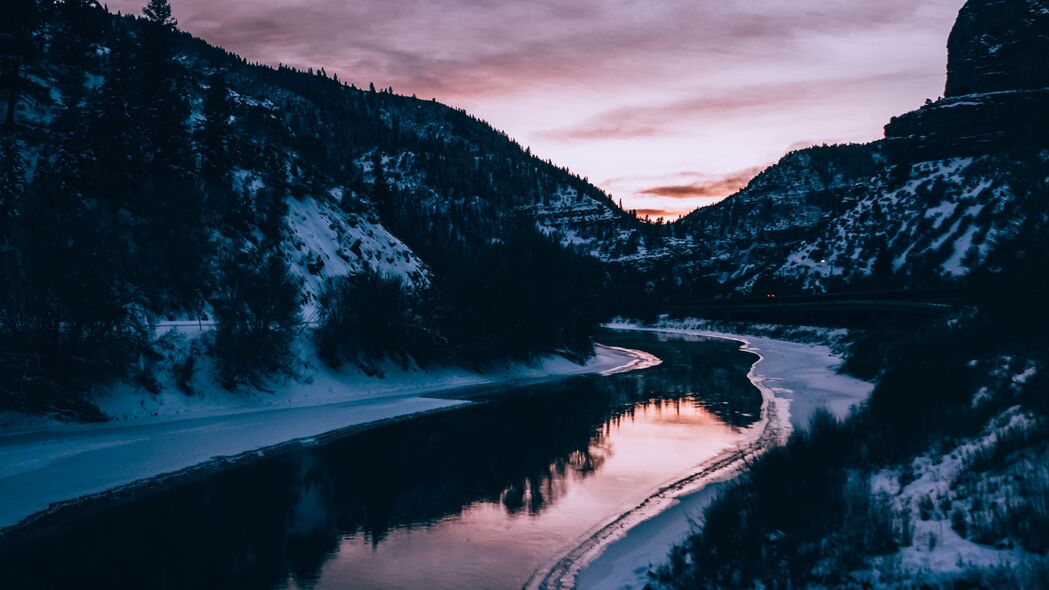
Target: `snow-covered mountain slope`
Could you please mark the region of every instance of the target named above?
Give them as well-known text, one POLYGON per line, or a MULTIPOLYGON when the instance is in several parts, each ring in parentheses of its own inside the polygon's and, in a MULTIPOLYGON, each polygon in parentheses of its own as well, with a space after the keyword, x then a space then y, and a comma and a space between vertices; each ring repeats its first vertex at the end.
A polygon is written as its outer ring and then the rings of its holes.
POLYGON ((416 254, 382 225, 359 214, 348 214, 341 210, 333 200, 316 198, 308 200, 290 200, 287 219, 288 237, 283 246, 293 273, 302 279, 303 287, 304 316, 310 318, 316 315, 315 305, 327 278, 357 274, 370 267, 385 276, 400 277, 404 285, 423 286, 428 279, 428 270, 416 254))
POLYGON ((1035 63, 1023 48, 1044 47, 1049 3, 1044 0, 982 0, 968 2, 950 39, 948 97, 894 119, 886 126, 886 140, 866 145, 822 146, 789 154, 735 195, 714 206, 699 209, 680 222, 692 241, 668 255, 676 262, 676 280, 708 285, 711 294, 787 291, 822 292, 853 289, 945 286, 955 284, 983 265, 997 245, 1016 237, 1026 223, 1044 223, 1040 211, 1049 181, 1049 81, 1044 60, 1035 63))
MULTIPOLYGON (((294 275, 302 279, 302 299, 308 315, 324 285, 333 277, 372 270, 415 288, 430 283, 428 260, 435 240, 422 241, 419 235, 440 235, 440 242, 466 248, 499 240, 505 232, 519 229, 522 218, 571 249, 608 259, 616 256, 618 240, 634 237, 641 223, 613 203, 611 197, 581 178, 536 157, 505 134, 461 111, 439 103, 394 94, 391 89, 362 90, 329 77, 323 70, 306 72, 254 65, 181 32, 175 32, 174 49, 179 88, 187 110, 185 148, 204 151, 215 74, 227 85, 229 154, 216 189, 243 201, 232 222, 225 220, 208 229, 224 253, 254 248, 266 238, 259 226, 271 199, 283 200, 287 220, 279 230, 282 249, 294 275)), ((64 119, 102 117, 94 113, 111 107, 105 96, 122 83, 148 95, 150 64, 132 55, 146 32, 142 20, 74 6, 45 9, 46 19, 32 40, 41 51, 25 67, 24 85, 15 103, 13 145, 19 161, 13 173, 22 187, 31 185, 40 160, 61 133, 92 135, 91 130, 63 129, 64 119)), ((171 316, 209 307, 209 303, 184 300, 165 301, 155 311, 171 316)), ((77 152, 100 160, 98 166, 109 166, 105 146, 77 145, 77 152)), ((132 124, 150 115, 124 105, 132 124)), ((206 293, 209 288, 195 285, 190 290, 206 293)))
POLYGON ((928 287, 948 285, 982 266, 997 245, 1016 236, 1043 195, 1049 178, 1049 150, 1024 154, 1000 153, 914 163, 905 171, 885 165, 878 143, 871 146, 829 147, 829 151, 857 150, 867 158, 867 169, 852 177, 823 162, 813 170, 809 153, 792 154, 762 175, 739 194, 714 207, 695 212, 683 222, 694 232, 697 249, 683 255, 687 278, 704 279, 741 293, 759 293, 765 290, 823 292, 862 288, 928 287))
MULTIPOLYGON (((1016 236, 1025 219, 1026 200, 1037 196, 1023 178, 1017 178, 1008 171, 1017 164, 1011 157, 985 156, 978 158, 959 158, 915 164, 901 187, 881 178, 875 178, 846 210, 828 220, 814 235, 798 243, 785 259, 772 264, 765 275, 784 282, 797 284, 807 291, 819 292, 866 284, 873 288, 897 285, 934 286, 966 277, 971 271, 984 265, 995 246, 1016 236)), ((1030 169, 1049 176, 1049 152, 1033 156, 1030 169)))
POLYGON ((800 250, 818 237, 831 221, 844 214, 867 194, 873 179, 884 163, 879 146, 820 146, 788 154, 779 163, 760 174, 739 193, 714 206, 698 210, 680 222, 694 238, 698 251, 692 254, 687 272, 692 278, 700 277, 731 288, 750 290, 755 280, 783 263, 785 254, 800 250))
MULTIPOLYGON (((413 251, 384 227, 375 216, 364 211, 347 211, 339 206, 345 197, 343 187, 335 187, 328 191, 298 198, 290 196, 286 198, 287 209, 282 250, 291 272, 300 279, 303 315, 308 318, 316 316, 316 303, 328 280, 337 277, 352 275, 368 270, 399 280, 407 287, 425 286, 430 278, 425 264, 413 251)), ((259 191, 265 188, 265 180, 254 171, 241 169, 233 173, 235 187, 255 200, 259 191)))

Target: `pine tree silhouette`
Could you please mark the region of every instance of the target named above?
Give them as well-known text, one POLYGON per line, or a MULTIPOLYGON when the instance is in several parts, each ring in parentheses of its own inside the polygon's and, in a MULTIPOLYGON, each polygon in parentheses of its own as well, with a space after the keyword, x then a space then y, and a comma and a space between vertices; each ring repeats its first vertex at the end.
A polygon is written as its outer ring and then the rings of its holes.
POLYGON ((141 10, 149 22, 169 28, 174 28, 177 24, 177 20, 172 17, 172 11, 170 3, 166 0, 149 0, 148 4, 141 10))

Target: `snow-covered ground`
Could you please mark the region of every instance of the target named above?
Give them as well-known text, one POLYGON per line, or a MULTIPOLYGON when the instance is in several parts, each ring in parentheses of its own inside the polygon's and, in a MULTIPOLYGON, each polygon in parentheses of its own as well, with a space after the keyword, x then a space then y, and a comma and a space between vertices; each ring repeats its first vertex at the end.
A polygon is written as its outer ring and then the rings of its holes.
POLYGON ((984 570, 996 568, 1016 568, 1032 557, 1019 547, 979 544, 959 534, 951 521, 956 512, 967 522, 982 516, 973 508, 976 500, 985 505, 1007 506, 1032 491, 1016 488, 1031 485, 1023 480, 1025 476, 1036 482, 1045 480, 1049 469, 1042 456, 1035 456, 1030 464, 1023 461, 1011 466, 1004 462, 999 468, 975 473, 965 464, 977 451, 991 449, 1012 428, 1033 424, 1033 417, 1016 405, 998 416, 980 436, 962 441, 942 454, 921 455, 908 464, 880 470, 870 477, 872 492, 889 498, 896 513, 912 515, 912 543, 891 554, 874 558, 870 572, 859 573, 857 577, 868 578, 876 586, 892 586, 904 580, 940 581, 946 587, 953 577, 968 570, 984 570), (958 478, 966 474, 978 482, 973 486, 980 492, 968 498, 958 478), (901 484, 904 469, 910 476, 901 484))
POLYGON ((482 384, 529 382, 589 373, 612 373, 658 365, 659 359, 640 351, 598 346, 596 356, 582 366, 556 356, 532 365, 512 365, 495 368, 484 374, 459 369, 389 372, 382 379, 351 372, 333 372, 317 368, 271 393, 231 393, 211 386, 191 397, 168 388, 156 395, 120 389, 98 401, 102 410, 113 419, 103 424, 63 424, 8 416, 0 418, 4 428, 0 440, 0 528, 10 526, 50 506, 201 466, 258 453, 267 448, 287 443, 308 444, 317 436, 384 420, 451 408, 468 402, 422 396, 482 384))
MULTIPOLYGON (((612 328, 648 330, 688 335, 722 338, 740 342, 744 349, 759 355, 748 377, 764 394, 771 393, 775 398, 762 409, 764 413, 776 412, 781 414, 768 424, 781 430, 774 436, 763 438, 766 442, 784 441, 791 428, 806 428, 814 410, 823 407, 842 419, 869 395, 874 385, 836 372, 842 360, 826 346, 791 342, 760 336, 730 334, 702 329, 700 323, 664 321, 651 328, 642 328, 630 323, 612 324, 612 328)), ((713 472, 700 489, 690 488, 673 498, 660 513, 637 524, 606 546, 600 554, 579 571, 575 584, 580 589, 607 589, 642 588, 648 580, 646 574, 649 569, 664 562, 672 546, 684 540, 695 521, 701 518, 703 509, 716 495, 718 488, 735 474, 738 463, 713 472)))

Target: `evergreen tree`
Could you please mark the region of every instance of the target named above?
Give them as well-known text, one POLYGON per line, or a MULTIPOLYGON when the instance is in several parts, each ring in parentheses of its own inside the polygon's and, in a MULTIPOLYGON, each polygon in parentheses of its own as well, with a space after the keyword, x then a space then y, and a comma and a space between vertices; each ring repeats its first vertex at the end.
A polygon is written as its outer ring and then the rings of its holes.
POLYGON ((188 152, 190 139, 186 124, 189 114, 188 102, 184 87, 184 69, 175 59, 176 33, 173 20, 170 16, 170 5, 164 0, 151 0, 144 11, 147 15, 142 37, 142 66, 139 73, 143 94, 141 98, 144 111, 144 128, 153 176, 157 178, 167 178, 187 173, 189 161, 188 152))
POLYGON ((15 209, 22 196, 23 191, 24 161, 19 144, 10 136, 0 139, 0 251, 5 250, 8 244, 4 244, 12 237, 10 233, 15 209))
POLYGON ((888 283, 891 281, 895 273, 892 254, 887 247, 883 246, 879 248, 872 266, 871 278, 875 288, 880 288, 884 289, 889 287, 888 283))
POLYGON ((173 29, 177 25, 177 21, 172 16, 172 10, 168 0, 149 0, 148 4, 143 9, 143 13, 149 22, 160 26, 173 29))
POLYGON ((91 127, 88 133, 94 151, 99 159, 99 173, 95 177, 95 191, 98 198, 107 203, 115 210, 124 208, 137 213, 142 213, 142 204, 138 198, 141 193, 143 165, 144 139, 136 124, 140 112, 139 81, 139 63, 134 57, 139 48, 123 27, 117 27, 109 41, 111 55, 105 71, 105 83, 91 99, 91 127))
POLYGON ((201 165, 201 176, 204 183, 203 189, 206 196, 205 207, 205 214, 209 221, 216 222, 224 226, 231 226, 238 223, 236 218, 242 214, 239 197, 231 188, 230 175, 232 165, 231 150, 231 133, 230 122, 233 112, 224 76, 217 72, 210 76, 203 106, 204 121, 198 133, 198 141, 201 165))
POLYGON ((41 155, 34 178, 20 211, 17 248, 0 256, 4 280, 0 295, 0 392, 13 397, 9 405, 39 412, 39 408, 65 409, 76 408, 76 397, 90 385, 122 376, 150 339, 151 330, 119 260, 125 243, 114 232, 114 226, 91 200, 81 194, 84 170, 91 166, 89 153, 80 144, 79 117, 76 106, 69 106, 60 119, 62 129, 52 146, 41 155))
POLYGON ((372 199, 379 214, 381 220, 388 222, 392 221, 394 212, 394 193, 387 180, 381 154, 377 149, 373 154, 372 163, 372 168, 374 180, 372 186, 372 199))
POLYGON ((229 99, 229 91, 222 73, 215 73, 209 79, 208 89, 204 101, 204 123, 201 130, 199 143, 202 159, 202 175, 207 182, 220 184, 228 179, 231 164, 229 150, 230 119, 232 115, 232 106, 229 99))
POLYGON ((195 168, 190 131, 188 127, 189 103, 184 68, 176 59, 177 31, 166 0, 151 0, 144 10, 147 18, 142 27, 141 53, 137 78, 139 91, 132 94, 133 105, 131 109, 139 123, 144 165, 143 183, 136 189, 142 220, 137 226, 136 238, 141 256, 138 266, 142 282, 154 304, 161 308, 197 310, 208 287, 201 271, 212 247, 204 212, 204 194, 194 175, 195 168))
POLYGON ((14 125, 14 116, 21 89, 23 73, 29 63, 36 57, 37 51, 36 35, 41 22, 41 16, 37 0, 9 0, 0 13, 0 64, 2 64, 4 84, 7 94, 5 125, 9 128, 14 125))
POLYGON ((256 192, 257 224, 265 240, 264 247, 273 250, 280 244, 288 210, 287 198, 288 194, 288 178, 287 165, 277 146, 268 145, 265 150, 264 159, 262 163, 265 186, 256 192))
POLYGON ((232 389, 241 384, 261 385, 264 378, 271 375, 286 373, 291 370, 291 343, 301 323, 298 282, 289 274, 286 264, 278 255, 257 250, 227 262, 223 271, 218 297, 214 304, 215 316, 218 323, 215 336, 214 351, 218 361, 221 381, 225 387, 232 389))
POLYGON ((103 42, 103 37, 108 24, 106 14, 94 0, 65 0, 48 8, 52 13, 49 19, 50 36, 61 38, 62 42, 50 44, 48 48, 49 57, 53 58, 58 57, 66 66, 64 76, 79 85, 83 85, 85 74, 94 73, 98 63, 98 54, 93 44, 103 42))

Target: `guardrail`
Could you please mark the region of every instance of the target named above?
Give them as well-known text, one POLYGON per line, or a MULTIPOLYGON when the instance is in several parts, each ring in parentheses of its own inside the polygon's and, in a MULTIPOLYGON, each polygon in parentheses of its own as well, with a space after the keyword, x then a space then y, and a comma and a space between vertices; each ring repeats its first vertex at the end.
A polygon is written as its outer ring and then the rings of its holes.
POLYGON ((669 302, 666 307, 671 312, 715 319, 732 319, 786 323, 809 323, 839 325, 867 324, 871 322, 918 316, 935 317, 945 315, 969 305, 968 294, 961 290, 934 290, 894 291, 875 291, 848 293, 779 296, 771 293, 764 296, 732 299, 715 299, 669 302))

